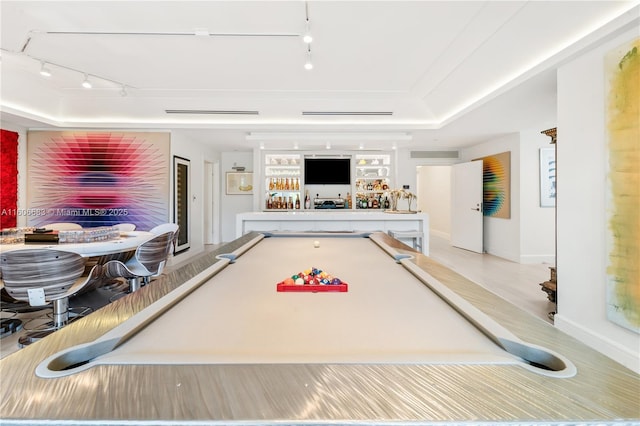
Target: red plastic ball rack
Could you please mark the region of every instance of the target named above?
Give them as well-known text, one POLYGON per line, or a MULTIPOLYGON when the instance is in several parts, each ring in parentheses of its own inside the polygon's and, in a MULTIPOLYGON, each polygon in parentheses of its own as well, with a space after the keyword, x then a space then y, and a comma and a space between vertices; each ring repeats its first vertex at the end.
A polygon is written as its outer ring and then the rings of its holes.
POLYGON ((286 284, 283 282, 277 283, 277 291, 280 292, 342 292, 348 292, 348 284, 344 282, 340 284, 313 285, 309 284, 286 284))

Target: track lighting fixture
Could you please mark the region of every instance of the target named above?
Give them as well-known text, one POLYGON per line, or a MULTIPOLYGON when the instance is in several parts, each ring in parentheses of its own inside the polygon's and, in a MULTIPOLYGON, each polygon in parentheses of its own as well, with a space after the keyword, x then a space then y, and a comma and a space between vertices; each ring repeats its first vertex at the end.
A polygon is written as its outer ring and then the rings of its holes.
POLYGON ((307 54, 306 61, 303 67, 307 70, 311 70, 313 68, 313 64, 311 60, 311 43, 313 40, 310 30, 310 24, 308 7, 308 3, 305 1, 305 31, 303 35, 303 40, 307 45, 307 54))
POLYGON ((41 63, 41 65, 40 74, 45 77, 50 77, 52 74, 49 68, 45 66, 47 65, 46 64, 43 60, 41 63))
POLYGON ((303 36, 303 42, 309 44, 313 41, 313 38, 310 29, 310 23, 308 18, 307 18, 305 26, 305 32, 303 36))
POLYGON ((84 80, 82 83, 82 87, 86 88, 87 89, 91 89, 92 87, 92 85, 88 78, 88 75, 86 74, 84 74, 84 80))
POLYGON ((310 70, 313 69, 313 64, 311 58, 311 52, 310 47, 309 45, 307 52, 307 57, 304 67, 306 70, 310 70))
POLYGON ((65 70, 80 74, 84 77, 81 84, 83 88, 90 89, 94 86, 93 85, 89 77, 93 80, 98 80, 102 82, 107 82, 114 89, 120 88, 118 93, 123 97, 125 97, 129 95, 127 88, 131 89, 133 87, 122 82, 117 81, 101 76, 94 74, 90 74, 78 69, 32 56, 28 54, 22 53, 9 52, 1 49, 4 52, 17 54, 31 59, 40 63, 40 74, 45 77, 50 77, 53 75, 51 68, 53 68, 65 70))

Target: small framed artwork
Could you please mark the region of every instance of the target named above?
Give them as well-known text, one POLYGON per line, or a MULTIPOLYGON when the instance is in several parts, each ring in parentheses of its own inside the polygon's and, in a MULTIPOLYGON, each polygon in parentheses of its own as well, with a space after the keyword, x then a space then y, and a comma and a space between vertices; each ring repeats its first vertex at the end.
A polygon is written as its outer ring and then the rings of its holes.
POLYGON ((226 172, 226 195, 248 195, 253 194, 253 172, 226 172))
POLYGON ((556 167, 555 148, 540 148, 540 207, 555 207, 556 203, 556 167))

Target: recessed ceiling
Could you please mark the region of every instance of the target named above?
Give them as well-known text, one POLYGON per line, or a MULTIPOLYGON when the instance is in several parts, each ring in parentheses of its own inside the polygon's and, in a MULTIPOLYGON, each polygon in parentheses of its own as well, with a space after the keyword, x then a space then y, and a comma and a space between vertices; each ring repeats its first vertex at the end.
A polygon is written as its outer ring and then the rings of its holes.
POLYGON ((29 127, 150 129, 175 129, 186 137, 226 149, 251 149, 256 143, 245 136, 251 132, 327 133, 332 136, 403 132, 413 135, 407 146, 460 147, 529 127, 555 123, 555 68, 562 60, 613 32, 619 20, 637 19, 638 2, 608 1, 95 1, 1 1, 2 95, 3 120, 32 120, 29 127), (314 38, 309 46, 301 40, 308 28, 314 38), (48 78, 39 75, 43 64, 52 72, 48 78), (79 85, 86 77, 94 87, 86 90, 79 85), (310 71, 303 67, 309 58, 314 65, 310 71))

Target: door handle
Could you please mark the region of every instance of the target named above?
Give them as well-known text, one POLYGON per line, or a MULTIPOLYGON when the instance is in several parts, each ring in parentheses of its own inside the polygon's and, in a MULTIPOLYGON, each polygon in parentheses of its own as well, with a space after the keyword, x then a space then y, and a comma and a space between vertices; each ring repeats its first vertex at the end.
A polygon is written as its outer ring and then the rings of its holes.
POLYGON ((481 211, 481 207, 482 208, 480 203, 478 203, 476 208, 471 208, 471 210, 477 211, 481 211))

